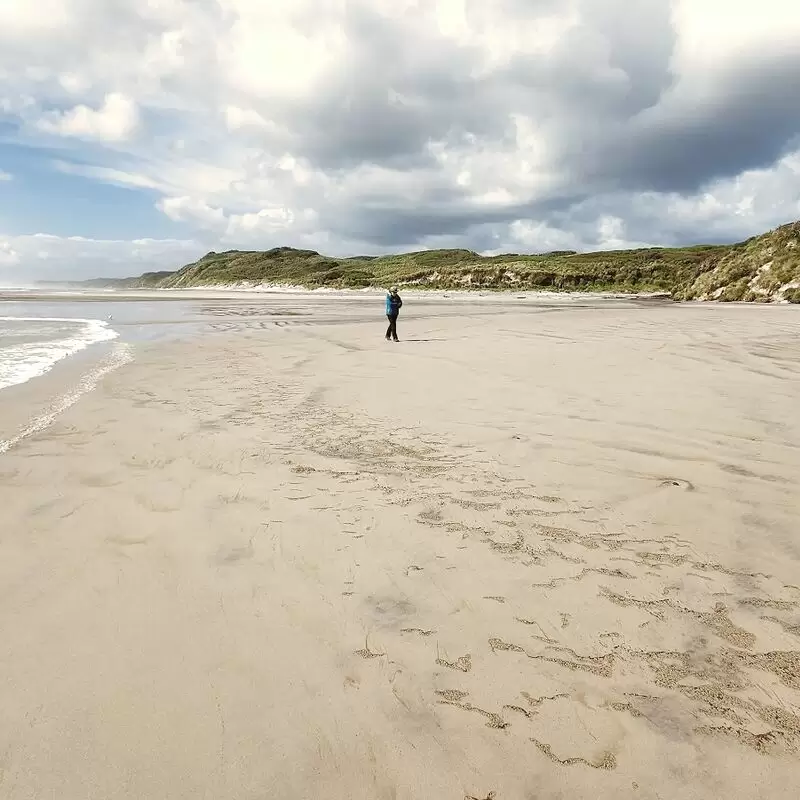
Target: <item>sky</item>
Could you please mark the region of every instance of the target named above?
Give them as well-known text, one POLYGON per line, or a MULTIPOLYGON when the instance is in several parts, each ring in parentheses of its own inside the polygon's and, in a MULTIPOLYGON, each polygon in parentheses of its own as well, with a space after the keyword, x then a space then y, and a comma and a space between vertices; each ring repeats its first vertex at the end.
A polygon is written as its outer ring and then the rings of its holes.
POLYGON ((795 0, 634 0, 36 0, 0 0, 0 284, 142 273, 146 270, 177 268, 211 250, 258 249, 287 245, 343 256, 460 246, 484 253, 580 250, 738 241, 800 217, 800 21, 795 0))

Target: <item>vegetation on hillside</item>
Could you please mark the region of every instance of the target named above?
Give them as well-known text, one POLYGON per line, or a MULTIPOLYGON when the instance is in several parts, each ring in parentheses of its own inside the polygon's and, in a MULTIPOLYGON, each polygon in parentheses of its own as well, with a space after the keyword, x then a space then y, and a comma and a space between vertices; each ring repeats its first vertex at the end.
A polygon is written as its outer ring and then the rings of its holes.
POLYGON ((562 251, 536 255, 512 254, 485 257, 468 250, 438 250, 374 257, 331 258, 312 251, 283 247, 265 251, 241 251, 213 252, 173 273, 153 272, 132 279, 95 281, 90 284, 128 288, 245 287, 275 285, 341 288, 386 287, 393 284, 403 287, 446 289, 647 292, 667 292, 677 299, 700 299, 760 301, 787 300, 800 303, 800 221, 736 245, 703 245, 681 248, 655 248, 587 253, 562 251))
POLYGON ((777 299, 800 303, 800 222, 794 222, 731 247, 707 270, 698 275, 694 281, 677 286, 673 293, 676 299, 699 299, 729 301, 768 302, 777 299))

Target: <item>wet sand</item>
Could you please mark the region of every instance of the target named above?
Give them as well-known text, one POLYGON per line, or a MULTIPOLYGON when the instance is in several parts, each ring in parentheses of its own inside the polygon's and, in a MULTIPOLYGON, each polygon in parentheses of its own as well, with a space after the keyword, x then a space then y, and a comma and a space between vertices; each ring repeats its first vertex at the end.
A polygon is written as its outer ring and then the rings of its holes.
MULTIPOLYGON (((561 303, 539 309, 500 301, 473 308, 406 302, 397 346, 382 341, 384 321, 365 312, 263 315, 257 298, 208 311, 214 330, 184 341, 140 347, 135 361, 111 373, 49 427, 0 455, 0 798, 294 798, 427 800, 477 798, 794 798, 800 766, 800 315, 795 308, 606 303, 594 308, 561 303)), ((8 419, 22 418, 20 392, 1 409, 8 419)))

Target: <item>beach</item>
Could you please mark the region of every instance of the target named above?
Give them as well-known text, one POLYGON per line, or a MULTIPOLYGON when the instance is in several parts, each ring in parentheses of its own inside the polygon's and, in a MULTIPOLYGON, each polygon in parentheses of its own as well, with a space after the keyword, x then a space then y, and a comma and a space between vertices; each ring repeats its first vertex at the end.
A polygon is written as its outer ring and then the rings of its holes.
MULTIPOLYGON (((132 357, 103 372, 75 401, 0 453, 0 798, 59 798, 415 800, 794 798, 800 767, 800 312, 794 307, 687 304, 653 301, 416 298, 405 294, 397 345, 383 341, 382 300, 293 297, 208 300, 177 337, 136 343, 132 357)), ((54 373, 1 393, 2 435, 8 442, 48 405, 54 373)))

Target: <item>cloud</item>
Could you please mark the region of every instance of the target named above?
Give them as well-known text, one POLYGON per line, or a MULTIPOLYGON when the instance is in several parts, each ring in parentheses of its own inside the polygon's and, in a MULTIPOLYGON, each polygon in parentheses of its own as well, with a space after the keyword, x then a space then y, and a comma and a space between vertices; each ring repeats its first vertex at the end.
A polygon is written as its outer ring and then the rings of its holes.
POLYGON ((209 228, 213 230, 224 230, 226 226, 226 218, 222 209, 211 207, 201 200, 187 196, 164 198, 158 202, 158 208, 171 219, 175 221, 196 223, 200 228, 209 228))
POLYGON ((111 142, 123 141, 131 136, 138 125, 139 114, 136 102, 122 94, 116 92, 106 95, 101 106, 96 110, 82 104, 63 112, 49 112, 39 120, 38 126, 42 131, 58 135, 101 140, 111 142))
POLYGON ((169 269, 196 259, 206 250, 197 241, 140 239, 132 240, 101 240, 82 237, 61 237, 45 234, 11 236, 0 233, 0 285, 27 285, 40 280, 53 281, 117 275, 135 275, 145 271, 169 269))
POLYGON ((102 182, 124 187, 148 189, 159 189, 159 183, 145 175, 127 172, 117 169, 97 166, 76 164, 59 160, 55 160, 52 165, 59 171, 68 174, 73 174, 96 179, 102 182))
POLYGON ((758 5, 708 0, 352 0, 167 0, 62 0, 44 8, 15 0, 0 8, 0 115, 29 146, 39 146, 41 133, 60 136, 63 153, 55 169, 154 193, 156 206, 170 220, 195 227, 197 240, 230 247, 293 244, 342 253, 436 246, 539 250, 739 239, 799 216, 800 105, 786 100, 800 95, 800 17, 792 0, 762 0, 758 5))
POLYGON ((19 263, 19 253, 12 247, 10 242, 0 239, 0 267, 8 267, 19 263))
POLYGON ((245 129, 259 129, 270 130, 273 128, 272 124, 257 112, 251 109, 242 109, 235 106, 227 106, 224 110, 225 120, 229 131, 237 131, 245 129))
POLYGON ((0 169, 0 182, 9 182, 13 180, 13 175, 0 169))

